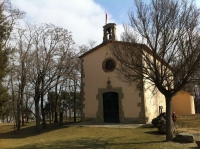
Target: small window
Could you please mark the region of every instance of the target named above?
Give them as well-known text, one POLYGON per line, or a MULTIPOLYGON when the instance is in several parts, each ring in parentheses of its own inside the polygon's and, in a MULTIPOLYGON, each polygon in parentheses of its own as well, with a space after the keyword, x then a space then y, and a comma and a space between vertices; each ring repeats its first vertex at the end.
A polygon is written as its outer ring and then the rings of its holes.
POLYGON ((102 67, 105 72, 111 72, 115 69, 116 65, 116 64, 115 60, 111 58, 108 58, 104 60, 102 64, 102 67))

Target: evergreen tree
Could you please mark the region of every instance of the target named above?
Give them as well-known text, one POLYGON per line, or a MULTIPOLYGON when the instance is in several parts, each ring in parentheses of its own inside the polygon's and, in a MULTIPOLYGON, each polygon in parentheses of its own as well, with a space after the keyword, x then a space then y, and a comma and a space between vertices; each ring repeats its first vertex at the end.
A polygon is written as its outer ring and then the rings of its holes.
POLYGON ((10 49, 6 48, 6 42, 8 39, 11 31, 9 23, 9 21, 4 13, 4 3, 1 3, 0 6, 0 111, 2 114, 3 110, 3 106, 6 102, 6 90, 3 86, 3 79, 5 76, 7 71, 8 57, 9 50, 10 49))
POLYGON ((10 34, 11 30, 9 24, 9 20, 7 20, 7 18, 4 14, 4 6, 2 2, 0 5, 0 80, 2 84, 2 79, 4 78, 6 74, 6 70, 8 58, 8 49, 6 48, 5 44, 10 34))
POLYGON ((8 96, 7 89, 4 87, 3 82, 4 84, 4 79, 6 76, 8 72, 8 58, 10 51, 11 53, 11 49, 9 46, 10 36, 17 19, 20 19, 25 13, 17 9, 12 7, 11 2, 8 0, 3 0, 3 3, 1 0, 0 5, 0 116, 3 112, 3 108, 7 102, 6 101, 8 96))

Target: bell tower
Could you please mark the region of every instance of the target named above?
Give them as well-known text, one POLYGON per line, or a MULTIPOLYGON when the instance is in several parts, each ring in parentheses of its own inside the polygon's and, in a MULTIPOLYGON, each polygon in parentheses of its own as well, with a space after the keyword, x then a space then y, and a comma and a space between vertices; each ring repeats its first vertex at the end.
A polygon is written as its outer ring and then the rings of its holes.
POLYGON ((103 41, 104 42, 111 40, 113 41, 117 40, 116 35, 116 24, 114 23, 109 23, 104 26, 103 27, 104 31, 103 29, 104 32, 103 41))

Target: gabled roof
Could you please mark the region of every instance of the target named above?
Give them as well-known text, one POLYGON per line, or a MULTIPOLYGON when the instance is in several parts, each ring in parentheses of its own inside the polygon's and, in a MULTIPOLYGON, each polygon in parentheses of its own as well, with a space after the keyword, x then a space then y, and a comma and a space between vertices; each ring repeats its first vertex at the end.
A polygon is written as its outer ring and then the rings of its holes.
POLYGON ((91 53, 104 46, 104 45, 108 45, 107 44, 112 42, 108 41, 107 42, 103 42, 97 46, 91 49, 80 56, 78 57, 81 58, 82 58, 91 53))
MULTIPOLYGON (((82 58, 86 56, 87 55, 88 55, 93 52, 106 45, 110 43, 114 43, 128 46, 132 46, 141 48, 146 52, 153 56, 153 52, 152 51, 148 46, 144 44, 135 43, 120 41, 107 40, 109 41, 104 42, 88 51, 80 56, 78 57, 81 58, 82 58)), ((163 59, 158 56, 157 57, 158 61, 162 61, 165 66, 167 66, 170 70, 174 70, 173 69, 167 62, 161 60, 163 59)))
POLYGON ((80 56, 78 57, 81 58, 82 58, 91 53, 104 46, 110 43, 116 43, 124 45, 139 46, 141 46, 147 53, 152 54, 152 52, 147 46, 143 44, 133 43, 121 41, 115 41, 109 40, 107 41, 102 43, 97 46, 86 52, 80 56))

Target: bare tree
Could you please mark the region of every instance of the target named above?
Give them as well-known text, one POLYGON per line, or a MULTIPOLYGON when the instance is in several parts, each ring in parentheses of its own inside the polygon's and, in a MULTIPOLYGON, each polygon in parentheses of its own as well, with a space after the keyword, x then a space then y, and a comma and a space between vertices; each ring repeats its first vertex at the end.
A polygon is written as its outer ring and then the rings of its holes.
MULTIPOLYGON (((28 29, 18 29, 17 31, 16 46, 15 51, 17 55, 16 57, 18 58, 16 63, 15 64, 15 70, 16 68, 18 73, 16 73, 17 77, 18 89, 18 94, 19 99, 17 100, 21 101, 19 103, 20 109, 18 109, 21 114, 22 125, 24 125, 24 114, 26 114, 22 112, 22 109, 24 109, 25 90, 25 88, 28 84, 27 83, 27 72, 29 68, 27 67, 28 65, 28 55, 32 47, 33 43, 33 38, 34 36, 31 29, 30 28, 28 29), (31 38, 27 38, 27 35, 32 35, 31 38)), ((18 123, 19 123, 18 125, 20 124, 20 120, 18 123)))
POLYGON ((74 117, 74 122, 76 122, 76 118, 77 112, 76 114, 78 103, 77 105, 78 99, 78 95, 80 92, 80 80, 81 82, 80 75, 81 77, 80 70, 81 72, 80 68, 81 67, 80 64, 79 58, 78 60, 77 58, 75 63, 78 65, 76 65, 76 69, 74 69, 74 70, 71 74, 69 79, 70 83, 69 91, 73 93, 72 97, 73 101, 73 105, 74 117))
POLYGON ((97 42, 93 40, 90 40, 88 41, 90 49, 94 48, 97 42))
MULTIPOLYGON (((73 60, 73 51, 72 53, 74 43, 71 33, 65 29, 55 26, 51 24, 45 24, 40 26, 33 26, 32 30, 34 31, 33 46, 28 58, 29 60, 28 69, 29 67, 28 76, 28 80, 30 84, 34 87, 34 93, 33 97, 35 102, 35 106, 36 128, 36 132, 40 132, 40 110, 39 103, 41 103, 41 109, 43 124, 44 129, 46 126, 45 116, 43 102, 44 104, 44 97, 49 91, 55 87, 55 85, 62 81, 61 79, 63 75, 71 71, 73 67, 72 58, 73 60)), ((29 34, 29 38, 33 38, 30 36, 29 34)))
POLYGON ((120 40, 126 42, 137 42, 136 39, 137 38, 135 34, 134 35, 134 31, 129 28, 130 27, 125 24, 123 24, 124 29, 124 33, 123 31, 120 36, 120 40))
MULTIPOLYGON (((194 1, 176 0, 151 0, 151 4, 146 4, 140 0, 135 0, 135 9, 129 12, 130 27, 139 38, 138 40, 142 44, 134 43, 125 43, 115 42, 112 52, 113 56, 119 61, 117 72, 120 78, 124 81, 131 83, 138 81, 142 83, 148 83, 154 86, 165 96, 166 104, 166 120, 167 124, 166 129, 166 140, 171 141, 173 137, 173 134, 171 126, 172 121, 171 116, 172 111, 171 106, 171 100, 174 95, 183 88, 189 82, 192 75, 199 68, 200 56, 200 38, 199 33, 200 29, 199 27, 200 11, 195 5, 194 1)), ((145 90, 144 86, 141 87, 145 90)))

